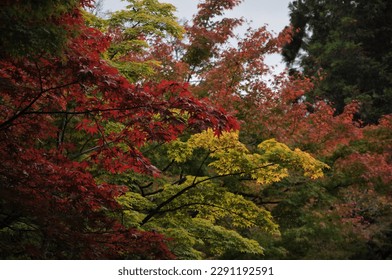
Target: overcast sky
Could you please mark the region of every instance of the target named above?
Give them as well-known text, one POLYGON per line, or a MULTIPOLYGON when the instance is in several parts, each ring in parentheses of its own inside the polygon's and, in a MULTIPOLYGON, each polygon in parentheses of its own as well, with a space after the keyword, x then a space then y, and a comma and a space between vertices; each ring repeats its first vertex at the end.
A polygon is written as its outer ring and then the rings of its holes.
MULTIPOLYGON (((278 33, 286 26, 289 24, 288 5, 291 0, 243 0, 243 3, 238 6, 233 10, 226 13, 226 16, 231 17, 243 17, 252 22, 252 26, 256 28, 262 26, 267 25, 269 30, 278 33)), ((177 9, 176 16, 180 19, 191 19, 192 15, 196 12, 197 4, 200 2, 197 0, 161 0, 159 1, 173 4, 177 9)), ((122 9, 127 5, 127 1, 115 0, 104 0, 104 4, 103 11, 112 11, 122 9)), ((269 63, 274 65, 280 62, 280 56, 274 56, 269 59, 269 63)), ((284 65, 280 65, 278 68, 282 69, 284 65)))
MULTIPOLYGON (((227 14, 227 16, 238 17, 242 16, 249 20, 253 20, 253 26, 256 27, 268 24, 270 30, 277 32, 281 31, 289 23, 288 12, 288 5, 291 0, 244 0, 243 3, 227 14)), ((177 7, 177 12, 176 14, 179 19, 184 19, 182 18, 190 19, 192 15, 196 12, 196 8, 199 1, 195 0, 162 0, 159 2, 165 2, 170 3, 177 7)), ((104 11, 109 10, 114 11, 123 8, 127 5, 127 1, 115 0, 104 0, 104 11)))

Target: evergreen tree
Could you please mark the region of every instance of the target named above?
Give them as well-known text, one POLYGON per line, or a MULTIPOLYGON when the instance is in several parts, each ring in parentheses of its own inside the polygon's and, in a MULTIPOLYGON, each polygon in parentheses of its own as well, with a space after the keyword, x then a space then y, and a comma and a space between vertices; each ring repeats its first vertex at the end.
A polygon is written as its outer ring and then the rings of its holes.
POLYGON ((289 4, 291 23, 295 31, 293 39, 283 50, 284 59, 292 70, 302 69, 305 74, 311 76, 322 74, 322 78, 315 90, 308 96, 312 99, 321 98, 333 102, 337 114, 342 113, 345 105, 354 100, 360 101, 362 105, 359 117, 366 123, 376 123, 382 115, 391 113, 392 103, 392 40, 392 2, 385 0, 366 1, 362 0, 350 1, 322 0, 298 0, 289 4))

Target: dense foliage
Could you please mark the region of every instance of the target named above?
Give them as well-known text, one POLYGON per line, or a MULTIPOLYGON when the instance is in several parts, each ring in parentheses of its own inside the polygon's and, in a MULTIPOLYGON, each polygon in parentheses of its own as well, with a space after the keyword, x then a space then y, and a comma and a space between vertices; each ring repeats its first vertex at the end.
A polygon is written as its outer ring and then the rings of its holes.
MULTIPOLYGON (((346 101, 336 112, 331 97, 324 99, 310 98, 314 92, 323 90, 318 79, 304 67, 306 76, 297 71, 294 76, 273 73, 264 61, 265 55, 281 52, 283 45, 287 57, 290 44, 296 43, 302 31, 289 28, 274 36, 263 26, 257 29, 249 28, 246 34, 234 41, 236 27, 244 24, 244 19, 225 18, 225 11, 235 8, 242 0, 202 0, 192 21, 180 24, 173 14, 175 7, 155 0, 128 0, 128 8, 102 17, 87 12, 94 1, 26 1, 5 1, 0 19, 2 36, 0 61, 0 259, 216 259, 220 258, 283 259, 310 259, 391 258, 391 254, 392 116, 377 114, 377 124, 367 125, 356 116, 364 116, 364 103, 346 101)), ((383 95, 384 103, 391 102, 387 95, 383 95)))
MULTIPOLYGON (((213 108, 205 101, 196 100, 184 87, 177 91, 171 89, 176 84, 168 81, 157 84, 132 85, 100 56, 110 46, 110 38, 97 30, 84 25, 79 6, 75 7, 61 15, 71 30, 77 30, 77 34, 69 37, 65 45, 61 44, 55 47, 63 48, 60 54, 45 51, 30 53, 26 56, 15 55, 11 52, 1 60, 1 154, 2 160, 0 169, 1 187, 1 258, 117 258, 121 257, 152 258, 170 258, 174 256, 168 250, 163 236, 135 228, 127 228, 111 216, 122 209, 115 199, 126 192, 126 186, 111 184, 95 176, 98 172, 119 173, 129 170, 142 173, 155 174, 159 172, 140 151, 140 146, 153 141, 167 142, 188 129, 198 131, 206 127, 212 127, 217 132, 236 127, 235 121, 221 111, 213 108), (187 120, 178 118, 175 110, 188 112, 187 120)), ((62 12, 62 6, 51 7, 62 12)), ((24 8, 25 3, 16 2, 24 8)), ((14 24, 11 20, 5 24, 14 24)), ((15 4, 8 4, 16 9, 15 4)))
POLYGON ((286 61, 294 68, 301 68, 306 75, 314 76, 319 75, 323 78, 311 94, 312 98, 322 98, 333 102, 338 114, 342 113, 345 105, 354 100, 361 101, 361 109, 357 117, 368 123, 376 123, 382 115, 391 113, 392 103, 391 57, 392 43, 390 39, 392 35, 392 2, 387 0, 375 1, 358 0, 354 1, 341 1, 329 0, 325 1, 311 0, 300 0, 291 2, 290 9, 291 23, 296 32, 291 43, 285 46, 283 53, 286 61))

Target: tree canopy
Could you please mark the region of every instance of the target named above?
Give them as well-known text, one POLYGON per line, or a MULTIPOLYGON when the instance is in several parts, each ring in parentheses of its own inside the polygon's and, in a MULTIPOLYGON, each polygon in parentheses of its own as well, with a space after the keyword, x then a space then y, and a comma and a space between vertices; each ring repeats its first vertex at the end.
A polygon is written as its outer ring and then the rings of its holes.
MULTIPOLYGON (((359 19, 360 9, 365 9, 365 2, 349 1, 345 11, 335 2, 296 1, 291 6, 293 26, 274 36, 266 27, 251 28, 234 42, 236 27, 246 24, 243 19, 227 18, 225 13, 243 1, 200 1, 197 12, 191 21, 180 23, 174 15, 175 7, 156 0, 129 0, 126 9, 102 16, 86 12, 94 5, 93 1, 5 1, 0 16, 2 37, 0 56, 0 237, 0 259, 348 259, 359 258, 386 259, 392 256, 390 237, 391 228, 392 118, 386 109, 375 101, 380 95, 375 95, 370 108, 358 92, 362 84, 386 82, 388 71, 378 72, 390 49, 386 46, 375 51, 359 30, 343 41, 345 23, 360 26, 369 18, 359 19), (367 65, 369 72, 358 70, 362 76, 344 87, 349 97, 340 104, 325 90, 333 73, 359 65, 371 56, 377 63, 367 65), (300 69, 276 74, 265 62, 265 56, 282 52, 293 63, 302 47, 304 51, 300 69), (322 74, 314 51, 318 43, 321 49, 327 46, 331 52, 319 54, 332 61, 322 74), (351 4, 356 7, 349 15, 322 25, 314 18, 316 10, 326 17, 347 13, 351 4), (336 51, 343 45, 352 46, 353 61, 336 51), (326 40, 323 44, 316 40, 317 35, 326 40)), ((383 95, 386 103, 391 101, 389 95, 383 95)), ((371 33, 366 37, 376 40, 371 33)))

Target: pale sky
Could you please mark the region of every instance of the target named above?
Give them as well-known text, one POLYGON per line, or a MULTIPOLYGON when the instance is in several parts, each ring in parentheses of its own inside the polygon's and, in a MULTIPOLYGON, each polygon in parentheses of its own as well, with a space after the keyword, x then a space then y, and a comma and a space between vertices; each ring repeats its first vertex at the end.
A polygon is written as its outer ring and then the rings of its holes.
MULTIPOLYGON (((289 23, 288 12, 288 5, 291 0, 244 0, 243 3, 238 6, 227 14, 227 16, 234 17, 244 17, 249 20, 253 21, 253 26, 256 27, 262 26, 268 24, 268 29, 277 32, 281 31, 289 23)), ((196 12, 196 8, 199 1, 197 0, 161 0, 160 2, 172 3, 177 9, 176 16, 180 19, 187 18, 185 19, 190 19, 192 15, 196 12)), ((109 10, 114 11, 123 8, 127 5, 127 1, 115 0, 104 0, 104 11, 109 10)))
MULTIPOLYGON (((286 26, 289 24, 288 5, 292 0, 243 0, 243 3, 233 9, 233 10, 226 13, 226 17, 243 17, 252 22, 251 26, 255 28, 267 25, 268 30, 278 33, 286 26)), ((197 4, 200 2, 197 0, 159 0, 162 2, 170 3, 177 7, 177 11, 176 16, 180 19, 191 19, 192 15, 196 12, 197 4)), ((113 11, 125 8, 127 1, 117 0, 104 0, 104 4, 103 11, 113 11)), ((277 70, 283 70, 284 66, 280 62, 281 58, 277 55, 269 57, 267 63, 273 65, 280 64, 277 70)))

